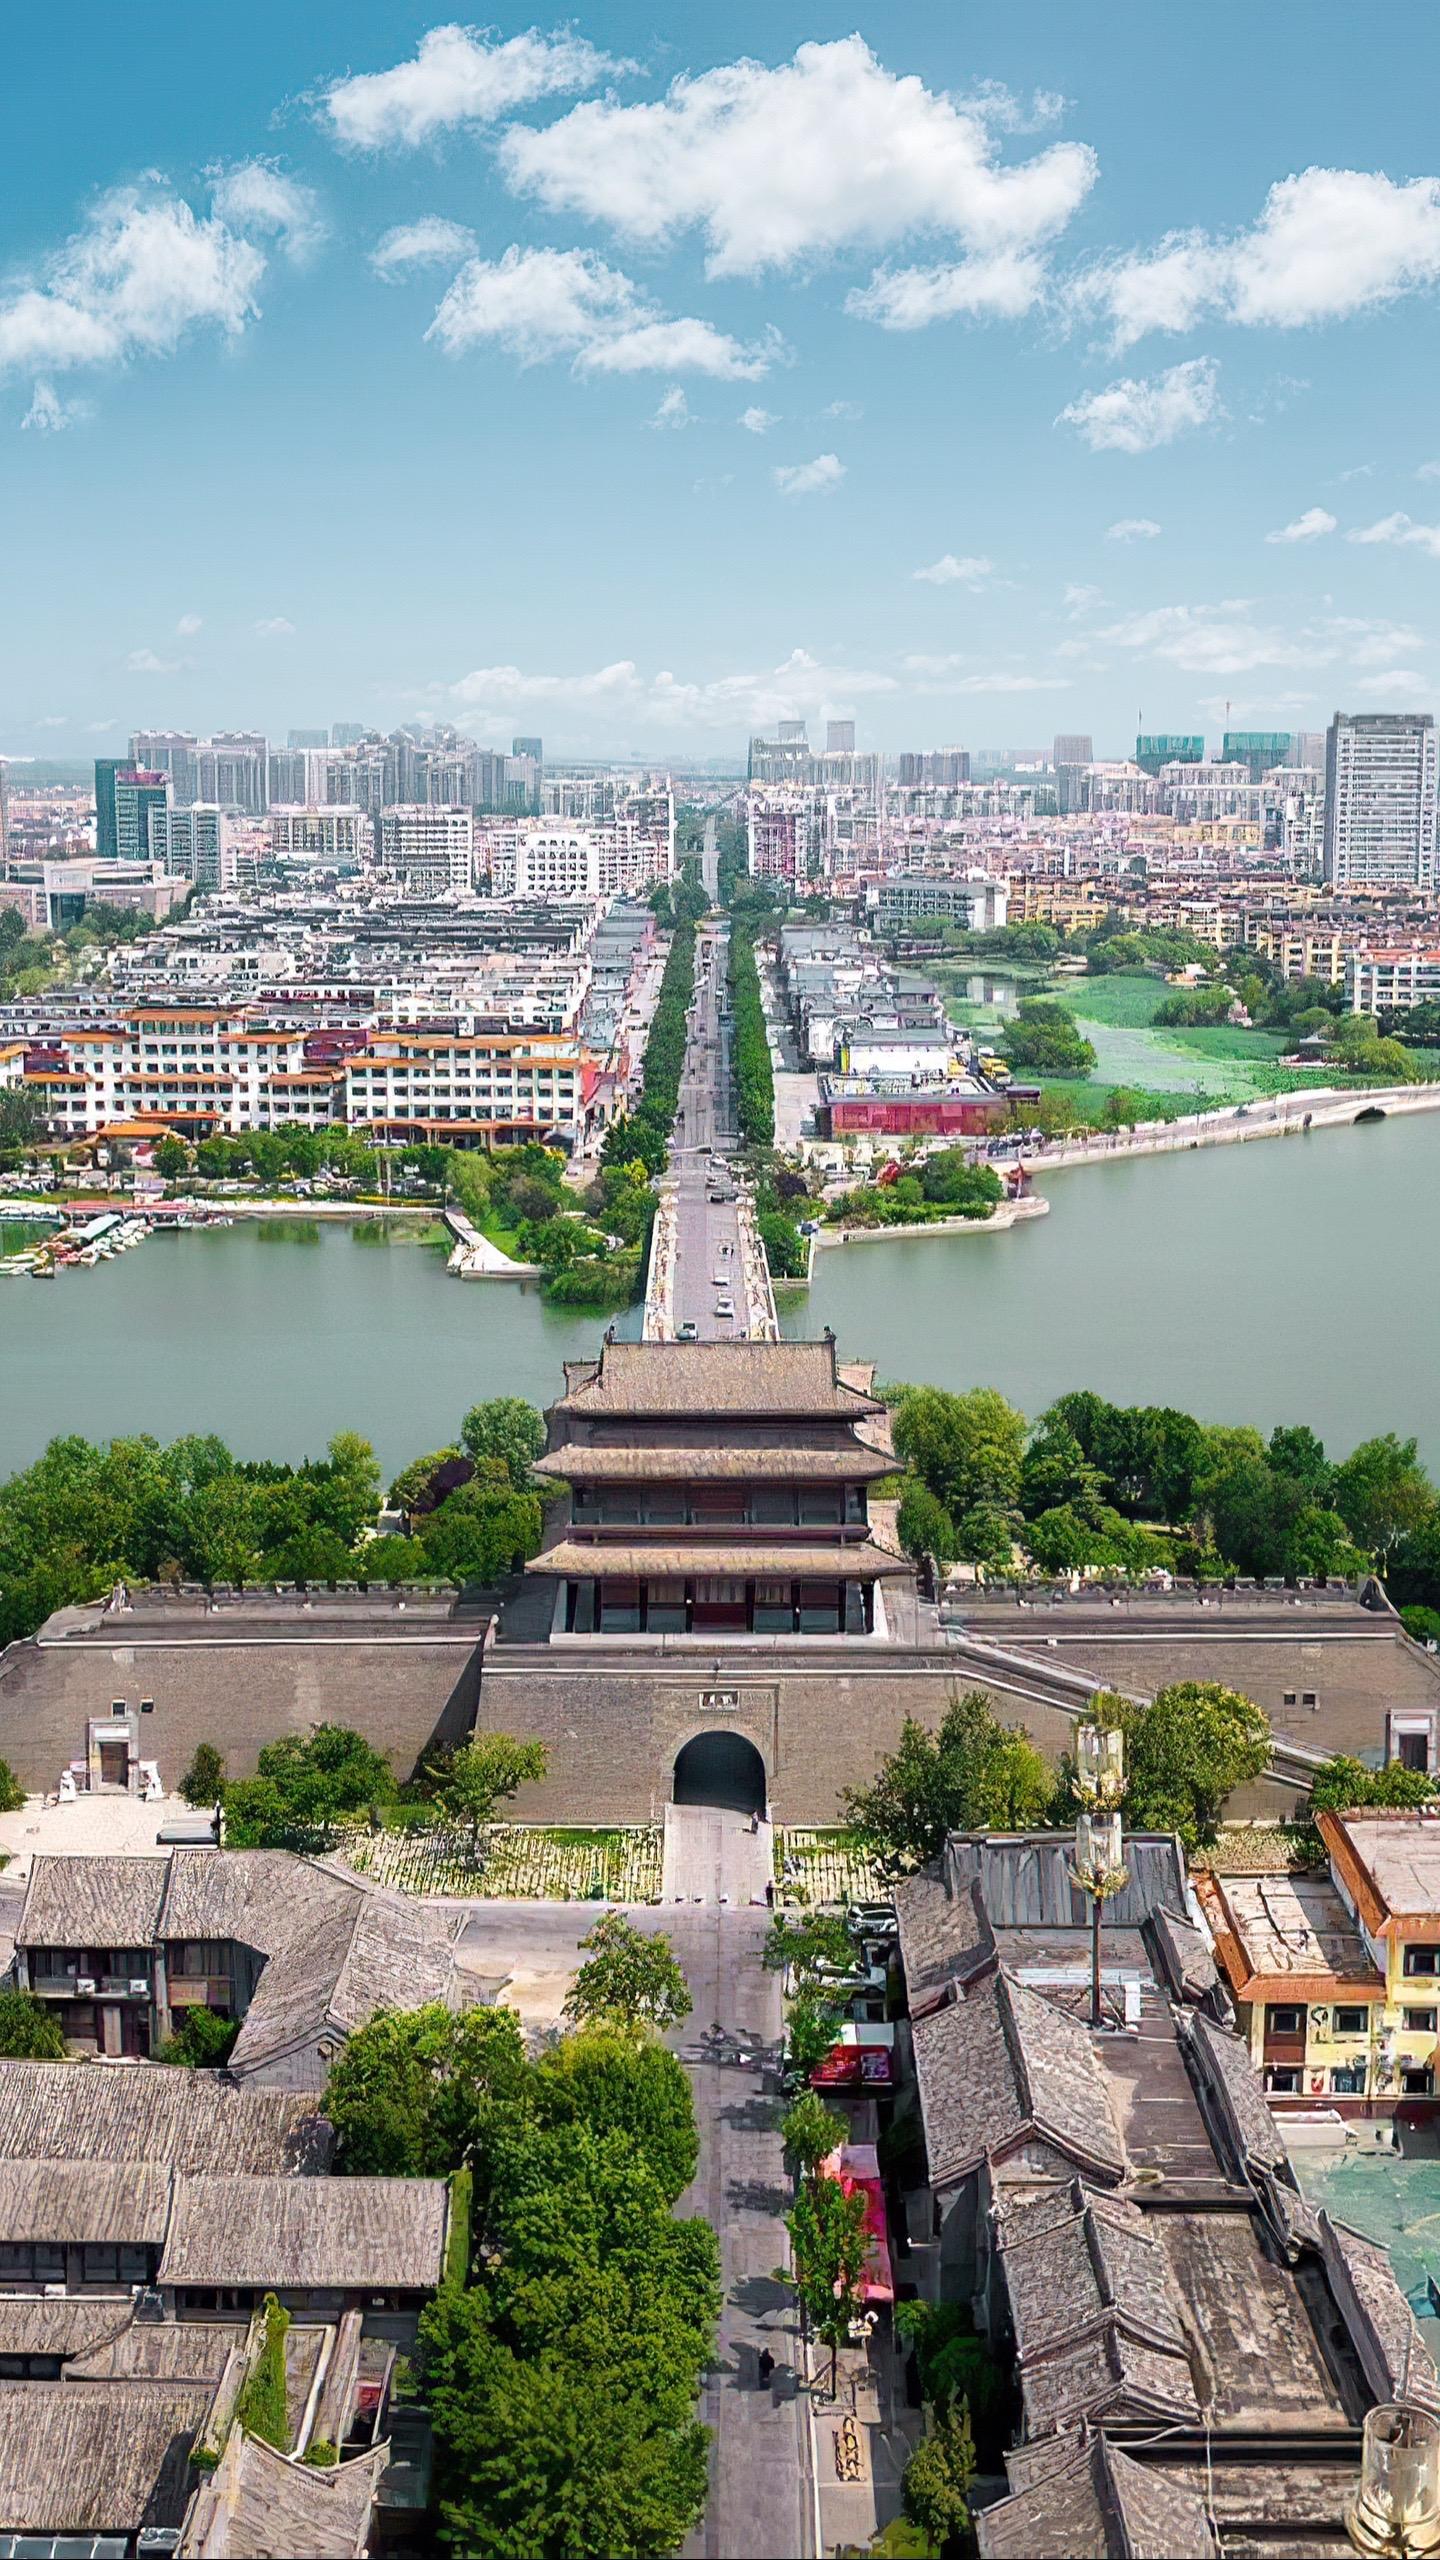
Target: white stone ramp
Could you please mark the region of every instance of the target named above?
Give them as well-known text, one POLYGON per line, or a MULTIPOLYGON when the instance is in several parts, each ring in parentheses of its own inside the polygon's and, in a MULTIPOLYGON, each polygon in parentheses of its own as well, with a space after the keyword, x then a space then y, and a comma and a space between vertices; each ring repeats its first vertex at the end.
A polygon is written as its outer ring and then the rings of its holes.
POLYGON ((666 1806, 661 1895, 662 1903, 764 1904, 767 1883, 773 1877, 773 1831, 764 1819, 752 1831, 750 1815, 724 1808, 670 1803, 666 1806))

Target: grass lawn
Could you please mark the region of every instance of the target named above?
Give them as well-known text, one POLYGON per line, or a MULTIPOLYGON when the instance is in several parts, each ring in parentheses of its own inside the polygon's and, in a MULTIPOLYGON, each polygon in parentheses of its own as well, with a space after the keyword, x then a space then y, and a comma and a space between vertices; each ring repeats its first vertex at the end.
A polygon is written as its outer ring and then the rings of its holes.
POLYGON ((505 1225, 497 1213, 487 1209, 484 1218, 472 1220, 479 1232, 503 1252, 517 1260, 523 1260, 518 1231, 505 1225))
POLYGON ((1054 992, 1067 1008, 1085 1021, 1129 1029, 1149 1027, 1159 1006, 1176 991, 1159 978, 1141 973, 1119 973, 1112 975, 1063 980, 1054 992))

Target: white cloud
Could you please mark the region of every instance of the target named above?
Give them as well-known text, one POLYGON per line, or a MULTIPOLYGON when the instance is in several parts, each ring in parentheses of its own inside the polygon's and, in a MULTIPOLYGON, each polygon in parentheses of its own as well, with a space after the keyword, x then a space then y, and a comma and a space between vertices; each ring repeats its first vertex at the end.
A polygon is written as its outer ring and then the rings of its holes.
POLYGON ((1365 694, 1378 697, 1417 699, 1427 703, 1432 699, 1435 688, 1431 681, 1416 671, 1408 669, 1392 669, 1358 679, 1356 689, 1365 694))
POLYGON ((965 653, 930 654, 912 653, 901 660, 906 673, 920 680, 916 690, 968 695, 1041 692, 1068 688, 1072 680, 1067 676, 1050 676, 1014 670, 1002 670, 961 676, 957 671, 968 662, 965 653))
POLYGON ((1431 177, 1400 184, 1377 172, 1312 167, 1272 185, 1255 225, 1225 237, 1194 230, 1168 234, 1153 251, 1123 256, 1092 269, 1073 288, 1076 305, 1108 318, 1117 350, 1154 330, 1179 331, 1214 315, 1242 325, 1304 326, 1382 307, 1406 293, 1440 281, 1440 180, 1431 177))
POLYGON ((444 217, 426 217, 393 227, 382 235, 371 254, 370 266, 384 279, 423 265, 448 263, 456 266, 472 251, 475 236, 465 227, 444 217))
POLYGON ((1215 422, 1224 416, 1218 393, 1218 367, 1212 358, 1200 358, 1179 364, 1158 375, 1144 378, 1123 378, 1066 406, 1056 423, 1073 423, 1092 450, 1112 450, 1138 454, 1167 444, 1186 431, 1215 422))
POLYGON ((1414 645, 1419 635, 1403 627, 1353 616, 1329 615, 1304 624, 1269 625, 1255 622, 1250 601, 1235 598, 1212 605, 1168 605, 1128 616, 1099 632, 1099 639, 1199 675, 1236 676, 1267 668, 1318 668, 1344 663, 1358 667, 1387 663, 1397 651, 1414 645))
POLYGON ((1033 308, 1045 291, 1047 274, 1044 258, 1031 252, 1005 251, 956 263, 878 271, 867 287, 853 289, 846 297, 845 310, 850 316, 871 320, 892 331, 914 331, 941 319, 956 317, 1017 318, 1033 308))
POLYGON ((1103 603, 1104 599, 1101 588, 1092 584, 1067 583, 1062 594, 1062 603, 1071 619, 1075 619, 1103 603))
POLYGON ((605 75, 626 69, 568 30, 545 35, 534 29, 500 43, 459 24, 429 29, 412 59, 383 72, 349 76, 331 83, 321 102, 321 115, 336 140, 360 149, 411 148, 458 127, 492 124, 514 109, 546 96, 572 95, 595 86, 605 75))
POLYGON ((958 556, 947 553, 928 566, 922 567, 911 573, 915 581, 940 586, 952 584, 962 584, 972 589, 977 588, 993 575, 995 565, 989 558, 982 556, 958 556))
POLYGON ((131 652, 125 661, 128 672, 158 674, 172 674, 178 671, 179 662, 163 660, 149 647, 141 647, 131 652))
POLYGON ((487 720, 499 726, 520 714, 559 704, 577 729, 613 737, 620 721, 671 732, 756 729, 775 719, 843 715, 860 700, 900 693, 900 679, 888 672, 828 665, 798 648, 779 666, 768 672, 742 672, 705 682, 684 681, 667 669, 647 676, 629 659, 579 675, 530 674, 510 664, 481 668, 438 690, 448 704, 463 709, 482 726, 487 720))
POLYGON ((1431 460, 1418 466, 1415 475, 1418 480, 1425 481, 1440 479, 1440 461, 1431 460))
POLYGON ((751 405, 742 412, 737 423, 748 432, 757 435, 762 435, 779 420, 776 415, 758 405, 751 405))
POLYGON ((652 428, 664 430, 682 430, 694 423, 684 388, 674 384, 665 392, 648 424, 652 428))
POLYGON ((115 729, 120 724, 112 717, 91 722, 87 724, 87 733, 95 735, 104 734, 115 729))
POLYGON ((325 238, 326 227, 315 191, 284 174, 271 160, 255 159, 210 170, 212 212, 229 230, 247 238, 277 237, 289 256, 302 262, 325 238))
POLYGON ((284 616, 274 616, 258 618, 254 625, 255 634, 262 638, 293 636, 295 629, 294 623, 284 616))
POLYGON ((864 414, 862 404, 850 399, 840 398, 828 404, 821 413, 824 418, 848 421, 860 420, 864 414))
POLYGON ((1144 517, 1127 517, 1116 521, 1107 528, 1106 540, 1127 544, 1159 538, 1163 529, 1159 521, 1144 517))
POLYGON ((452 355, 489 340, 498 343, 525 365, 570 355, 580 371, 622 372, 691 370, 724 379, 754 379, 764 374, 775 354, 775 340, 748 348, 700 319, 667 320, 653 312, 627 276, 583 250, 526 249, 513 244, 498 261, 470 260, 458 273, 442 300, 427 334, 452 355))
POLYGON ((775 466, 771 476, 776 488, 787 498, 827 492, 837 487, 846 475, 846 466, 832 453, 824 453, 804 464, 788 466, 775 466))
POLYGON ((1297 518, 1283 527, 1267 533, 1265 540, 1268 545, 1291 545, 1304 544, 1334 533, 1337 528, 1337 518, 1332 514, 1317 505, 1306 510, 1297 518))
POLYGON ((1432 558, 1440 559, 1440 526, 1417 523, 1405 512, 1396 512, 1367 527, 1352 529, 1346 537, 1350 542, 1363 545, 1387 545, 1419 548, 1432 558))
POLYGON ((1097 163, 1088 146, 1059 142, 1017 164, 999 164, 994 101, 960 101, 884 69, 858 34, 830 43, 806 42, 778 69, 746 59, 675 80, 663 101, 624 106, 611 99, 580 104, 547 128, 510 127, 500 145, 501 166, 511 185, 557 211, 580 213, 628 239, 657 244, 692 228, 704 232, 711 275, 753 275, 855 250, 882 251, 927 234, 960 249, 977 270, 967 283, 906 286, 901 279, 876 279, 877 317, 928 301, 942 309, 1015 307, 1021 264, 1063 229, 1093 184, 1097 163))
POLYGON ((193 637, 202 629, 202 617, 193 613, 186 613, 179 618, 175 626, 177 635, 183 637, 193 637))
POLYGON ((63 401, 49 380, 40 379, 35 382, 30 407, 21 421, 22 430, 33 430, 46 435, 65 431, 89 414, 89 404, 80 400, 63 401))
POLYGON ((216 217, 200 218, 184 200, 154 187, 117 189, 99 202, 86 226, 47 261, 39 281, 21 282, 0 296, 0 368, 60 368, 120 362, 137 354, 170 354, 193 326, 210 324, 234 337, 256 312, 255 296, 266 266, 264 252, 216 217))

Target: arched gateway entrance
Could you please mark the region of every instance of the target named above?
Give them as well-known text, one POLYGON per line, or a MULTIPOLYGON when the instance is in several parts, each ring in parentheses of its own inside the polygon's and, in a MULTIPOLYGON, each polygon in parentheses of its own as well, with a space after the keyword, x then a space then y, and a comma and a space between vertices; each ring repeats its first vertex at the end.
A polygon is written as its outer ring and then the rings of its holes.
POLYGON ((677 1805, 704 1805, 764 1816, 766 1810, 767 1784, 764 1762, 756 1746, 736 1731, 720 1730, 701 1733, 681 1748, 674 1763, 673 1800, 677 1805))

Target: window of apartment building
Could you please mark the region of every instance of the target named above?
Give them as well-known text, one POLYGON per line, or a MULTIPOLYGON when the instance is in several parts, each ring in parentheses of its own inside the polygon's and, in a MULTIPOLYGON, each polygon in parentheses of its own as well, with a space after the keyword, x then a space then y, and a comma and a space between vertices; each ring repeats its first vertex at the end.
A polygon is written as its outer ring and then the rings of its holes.
POLYGON ((1408 1978, 1440 1976, 1440 1946, 1407 1944, 1403 1951, 1403 1975, 1408 1978))
POLYGON ((1367 2007, 1362 2005, 1342 2005, 1335 2008, 1333 2018, 1334 2033, 1338 2036, 1367 2034, 1369 2025, 1369 2012, 1367 2007))
POLYGON ((1429 2096, 1434 2094, 1434 2070, 1430 2067, 1403 2067, 1401 2074, 1401 2093, 1408 2096, 1429 2096))
POLYGON ((1343 2096, 1361 2096, 1365 2095, 1366 2067, 1362 2059, 1345 2065, 1336 2067, 1330 2072, 1330 2087, 1332 2094, 1343 2096))
POLYGON ((1302 2036, 1305 2031, 1305 2010, 1303 2005, 1281 2004, 1268 2004, 1266 2012, 1266 2031, 1268 2035, 1288 2037, 1302 2036))
POLYGON ((1404 2032, 1415 2034, 1424 2033, 1435 2033, 1437 2029, 1437 2010, 1433 2007, 1407 2008, 1403 2011, 1404 2032))
POLYGON ((1264 2072, 1264 2087, 1268 2094, 1302 2094, 1303 2076, 1299 2066, 1272 2066, 1264 2072))

